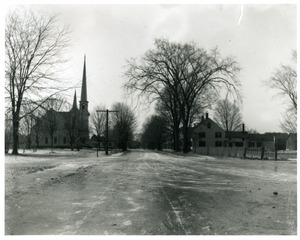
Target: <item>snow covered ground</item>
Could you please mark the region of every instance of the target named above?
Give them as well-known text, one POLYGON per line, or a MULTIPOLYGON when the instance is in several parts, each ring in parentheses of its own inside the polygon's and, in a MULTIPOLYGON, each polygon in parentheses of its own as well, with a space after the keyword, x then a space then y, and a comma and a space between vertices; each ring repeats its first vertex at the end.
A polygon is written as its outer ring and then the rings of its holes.
POLYGON ((166 153, 143 151, 132 151, 128 153, 119 153, 107 156, 101 151, 98 158, 94 150, 71 151, 67 150, 57 150, 53 153, 48 149, 35 152, 25 152, 25 155, 17 156, 5 155, 5 231, 6 235, 47 234, 66 234, 70 235, 89 234, 103 235, 107 234, 130 235, 231 235, 295 235, 297 231, 297 161, 273 161, 245 160, 234 158, 217 158, 193 155, 183 156, 166 153))

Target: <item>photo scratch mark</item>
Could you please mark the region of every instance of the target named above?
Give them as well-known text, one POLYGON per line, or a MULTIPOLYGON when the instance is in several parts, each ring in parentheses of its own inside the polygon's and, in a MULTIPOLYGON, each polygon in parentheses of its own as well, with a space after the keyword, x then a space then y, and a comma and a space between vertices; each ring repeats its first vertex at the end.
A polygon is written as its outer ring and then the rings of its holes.
POLYGON ((242 7, 244 7, 242 4, 241 8, 241 12, 238 22, 237 26, 239 27, 240 24, 243 17, 244 8, 242 7))

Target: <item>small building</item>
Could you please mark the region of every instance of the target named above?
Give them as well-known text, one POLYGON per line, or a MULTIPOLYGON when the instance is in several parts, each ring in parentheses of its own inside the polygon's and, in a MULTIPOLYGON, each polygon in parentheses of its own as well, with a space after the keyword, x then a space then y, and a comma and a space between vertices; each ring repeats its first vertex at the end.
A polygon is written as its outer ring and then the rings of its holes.
POLYGON ((297 150, 297 133, 290 133, 288 136, 288 137, 286 141, 286 149, 289 150, 297 150))
MULTIPOLYGON (((98 148, 102 150, 105 149, 106 145, 106 137, 102 136, 98 136, 94 134, 93 135, 90 139, 90 146, 96 148, 98 148)), ((108 143, 108 147, 109 149, 114 148, 115 148, 115 146, 114 141, 110 139, 108 143)))

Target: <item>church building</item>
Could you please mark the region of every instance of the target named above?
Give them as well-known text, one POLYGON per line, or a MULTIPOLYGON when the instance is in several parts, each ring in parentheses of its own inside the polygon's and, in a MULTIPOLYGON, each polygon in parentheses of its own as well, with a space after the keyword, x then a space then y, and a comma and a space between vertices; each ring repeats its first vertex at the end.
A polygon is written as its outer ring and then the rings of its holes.
POLYGON ((67 148, 71 147, 71 149, 85 147, 89 146, 89 116, 87 94, 86 64, 86 59, 84 56, 84 61, 82 81, 81 92, 81 97, 79 103, 79 107, 78 109, 76 92, 75 90, 73 103, 72 107, 70 111, 57 111, 52 108, 49 109, 42 117, 37 120, 32 132, 32 143, 34 147, 39 148, 51 147, 52 146, 55 148, 67 148))

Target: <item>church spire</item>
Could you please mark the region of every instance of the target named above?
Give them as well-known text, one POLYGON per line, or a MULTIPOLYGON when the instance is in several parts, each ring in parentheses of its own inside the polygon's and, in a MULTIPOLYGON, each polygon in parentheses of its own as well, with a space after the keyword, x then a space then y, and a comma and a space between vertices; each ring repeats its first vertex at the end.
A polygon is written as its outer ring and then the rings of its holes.
POLYGON ((80 106, 80 110, 83 110, 88 111, 88 107, 87 94, 87 90, 86 73, 86 57, 84 54, 84 58, 83 75, 82 80, 81 95, 80 106))
POLYGON ((84 100, 86 103, 87 99, 87 93, 86 78, 86 57, 84 54, 84 62, 83 73, 82 82, 81 95, 81 99, 82 103, 84 100))
POLYGON ((73 104, 72 109, 78 109, 77 104, 76 90, 75 90, 73 104))

